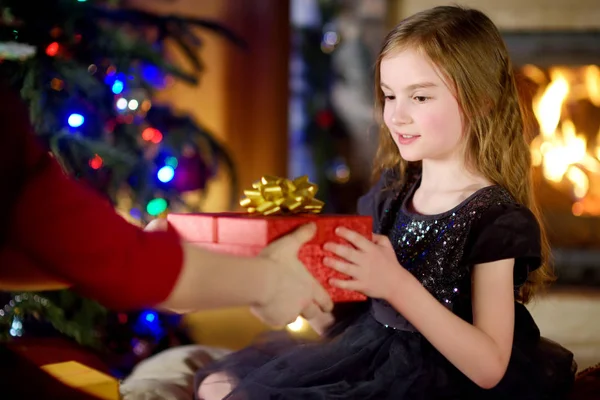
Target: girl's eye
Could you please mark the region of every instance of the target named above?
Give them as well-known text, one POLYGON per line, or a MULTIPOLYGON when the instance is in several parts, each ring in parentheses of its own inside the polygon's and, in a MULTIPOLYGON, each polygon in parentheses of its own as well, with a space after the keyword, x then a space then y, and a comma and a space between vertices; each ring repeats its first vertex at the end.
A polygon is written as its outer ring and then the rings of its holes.
POLYGON ((384 98, 386 101, 390 100, 394 100, 395 98, 395 96, 389 95, 385 95, 384 98))
POLYGON ((430 99, 430 97, 424 96, 414 96, 413 99, 417 101, 419 103, 423 103, 430 99))

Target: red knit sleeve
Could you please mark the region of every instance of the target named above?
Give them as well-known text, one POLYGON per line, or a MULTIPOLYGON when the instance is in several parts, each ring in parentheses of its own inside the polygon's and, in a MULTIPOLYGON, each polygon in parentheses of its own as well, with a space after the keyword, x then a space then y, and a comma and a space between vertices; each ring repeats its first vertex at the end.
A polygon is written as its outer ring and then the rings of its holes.
POLYGON ((28 181, 16 203, 9 233, 10 243, 50 272, 74 285, 74 289, 86 297, 94 298, 109 308, 124 310, 156 305, 166 299, 173 287, 182 268, 183 254, 178 235, 174 231, 162 232, 146 232, 126 221, 115 212, 112 206, 87 187, 67 177, 56 162, 52 159, 28 181))

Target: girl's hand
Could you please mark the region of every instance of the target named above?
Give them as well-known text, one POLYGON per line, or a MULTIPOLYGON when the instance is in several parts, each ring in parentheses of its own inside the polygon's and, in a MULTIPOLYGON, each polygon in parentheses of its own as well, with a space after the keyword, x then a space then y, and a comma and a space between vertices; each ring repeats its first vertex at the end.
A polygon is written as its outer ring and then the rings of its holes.
POLYGON ((331 279, 331 285, 344 289, 358 291, 372 298, 389 299, 396 287, 398 280, 402 278, 404 274, 408 273, 399 263, 393 248, 389 240, 386 236, 374 234, 372 241, 358 233, 342 227, 336 228, 336 234, 349 242, 355 247, 329 242, 324 245, 324 249, 333 253, 343 260, 325 256, 324 264, 340 272, 349 276, 349 280, 331 279))

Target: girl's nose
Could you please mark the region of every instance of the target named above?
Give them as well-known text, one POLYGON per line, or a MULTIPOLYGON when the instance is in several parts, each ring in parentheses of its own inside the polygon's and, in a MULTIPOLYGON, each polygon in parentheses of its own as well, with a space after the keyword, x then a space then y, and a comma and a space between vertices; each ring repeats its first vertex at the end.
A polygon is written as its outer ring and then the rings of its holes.
POLYGON ((395 109, 394 113, 392 116, 392 123, 399 125, 407 124, 411 122, 411 119, 407 111, 405 106, 397 105, 395 109))

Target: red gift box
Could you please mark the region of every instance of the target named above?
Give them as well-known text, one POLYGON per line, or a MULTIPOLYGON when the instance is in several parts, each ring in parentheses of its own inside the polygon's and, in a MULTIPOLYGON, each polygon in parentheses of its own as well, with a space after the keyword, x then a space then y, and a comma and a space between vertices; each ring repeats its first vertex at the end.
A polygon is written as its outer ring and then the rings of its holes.
POLYGON ((270 243, 310 221, 316 223, 317 231, 314 237, 300 248, 298 256, 310 272, 326 289, 335 303, 365 301, 367 297, 360 293, 331 286, 328 281, 332 278, 347 279, 345 275, 323 265, 323 256, 334 256, 323 249, 323 244, 327 242, 348 243, 335 234, 335 228, 343 226, 370 238, 372 234, 372 218, 368 216, 330 215, 298 214, 294 215, 258 216, 241 213, 205 213, 201 214, 169 214, 167 219, 185 241, 196 244, 204 248, 235 255, 254 256, 270 243))

